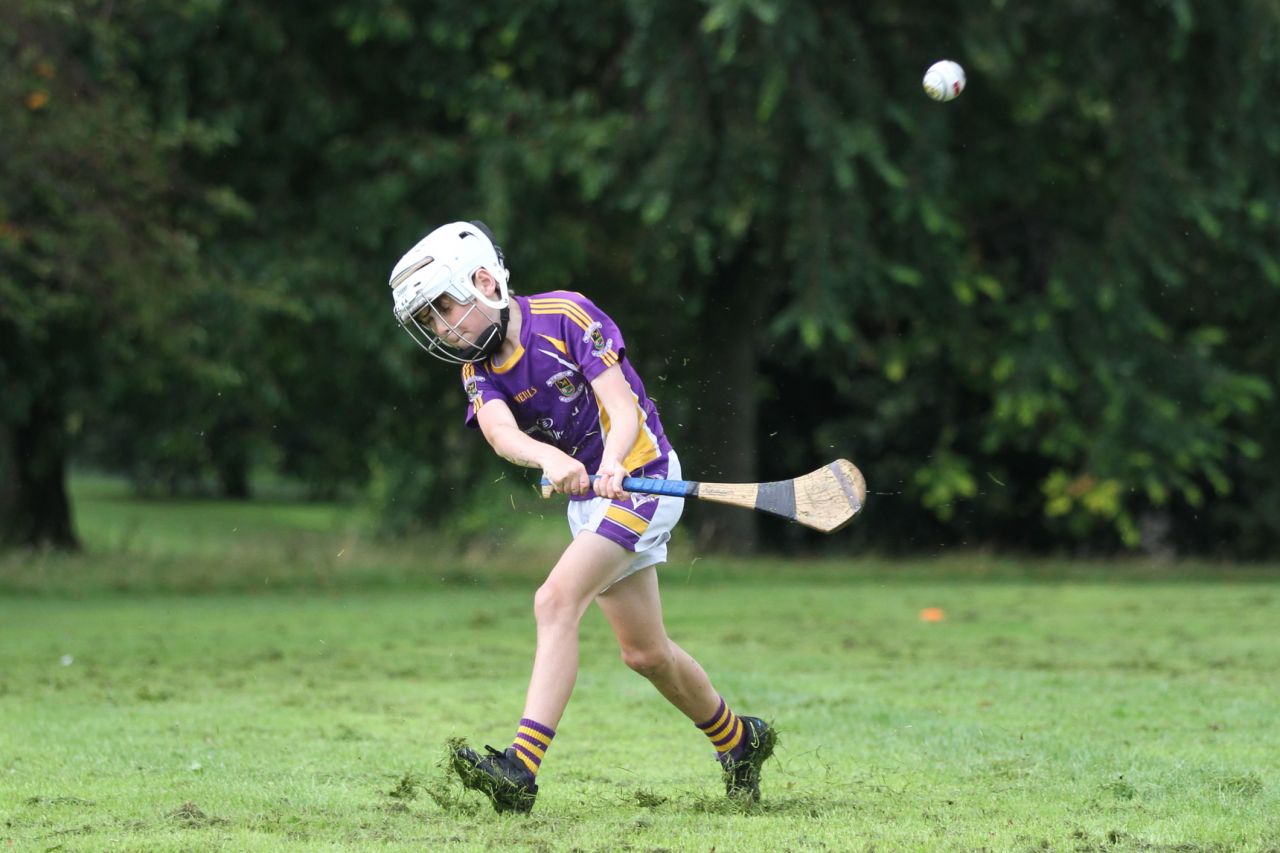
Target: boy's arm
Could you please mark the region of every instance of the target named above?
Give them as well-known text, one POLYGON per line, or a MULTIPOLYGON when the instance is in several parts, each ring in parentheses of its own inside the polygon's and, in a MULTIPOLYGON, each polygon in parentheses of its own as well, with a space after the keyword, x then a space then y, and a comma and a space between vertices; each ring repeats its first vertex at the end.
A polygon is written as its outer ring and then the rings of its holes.
POLYGON ((613 499, 624 499, 628 496, 621 486, 622 481, 628 474, 623 464, 639 436, 639 419, 636 407, 636 398, 619 365, 615 364, 591 380, 591 385, 597 399, 608 415, 609 433, 605 441, 598 478, 593 485, 597 495, 613 499))
POLYGON ((557 491, 578 495, 585 494, 592 489, 586 469, 582 463, 551 445, 535 439, 521 431, 506 401, 494 399, 482 405, 476 416, 482 434, 498 455, 517 465, 542 469, 557 491))

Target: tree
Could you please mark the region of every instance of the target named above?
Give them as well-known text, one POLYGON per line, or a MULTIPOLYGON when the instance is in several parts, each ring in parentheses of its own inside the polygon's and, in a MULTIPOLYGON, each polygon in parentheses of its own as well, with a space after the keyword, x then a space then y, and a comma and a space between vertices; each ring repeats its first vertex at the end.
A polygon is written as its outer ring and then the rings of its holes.
POLYGON ((1055 541, 1139 545, 1138 517, 1175 501, 1194 508, 1233 489, 1229 460, 1261 458, 1258 426, 1245 426, 1274 398, 1265 361, 1246 368, 1219 347, 1240 324, 1217 319, 1245 293, 1266 293, 1255 278, 1224 303, 1183 296, 1191 282, 1230 268, 1276 277, 1263 234, 1277 189, 1274 164, 1275 113, 1250 121, 1266 105, 1257 81, 1275 77, 1276 11, 1267 3, 1247 4, 1243 14, 1194 15, 1187 4, 1138 4, 1105 18, 1087 3, 1030 9, 864 7, 728 0, 702 6, 632 7, 632 34, 611 101, 628 119, 615 141, 626 167, 600 196, 638 214, 642 257, 662 259, 636 276, 651 291, 683 294, 702 365, 734 364, 744 375, 709 386, 736 389, 728 399, 699 398, 734 422, 761 422, 753 436, 717 428, 711 441, 731 444, 745 480, 758 459, 765 475, 785 476, 846 447, 866 462, 873 483, 902 496, 877 530, 919 544, 999 540, 1041 547, 1055 541), (919 95, 919 73, 928 62, 952 51, 965 58, 977 83, 961 101, 942 108, 919 95), (1236 121, 1211 121, 1223 97, 1236 121), (770 380, 759 388, 749 378, 757 370, 770 380), (1138 30, 1162 35, 1134 43, 1138 30))
MULTIPOLYGON (((510 250, 516 290, 582 289, 617 316, 692 477, 734 480, 787 478, 841 454, 860 461, 874 490, 866 520, 836 545, 917 548, 963 543, 1116 549, 1161 544, 1245 554, 1273 552, 1280 530, 1274 421, 1280 348, 1269 328, 1280 290, 1272 236, 1280 205, 1280 117, 1272 106, 1280 28, 1273 2, 1252 0, 1226 10, 1152 0, 1114 8, 1076 1, 1038 9, 1002 3, 835 4, 769 0, 596 4, 582 0, 389 2, 184 4, 171 0, 45 8, 29 1, 2 12, 15 73, 0 81, 6 130, 0 176, 0 371, 16 391, 0 402, 4 519, 34 493, 18 471, 43 467, 52 507, 69 447, 123 467, 138 481, 172 489, 216 477, 227 494, 246 494, 253 460, 269 462, 322 496, 366 487, 393 530, 436 518, 500 464, 457 425, 458 377, 421 357, 394 329, 384 288, 390 263, 435 223, 460 217, 485 219, 510 250), (971 86, 958 102, 936 105, 918 90, 922 69, 944 55, 967 65, 971 86)), ((743 513, 695 510, 690 518, 712 548, 816 544, 812 538, 743 513)))
POLYGON ((94 398, 106 376, 127 370, 136 378, 146 375, 150 346, 168 335, 181 334, 182 324, 173 322, 188 286, 196 281, 197 248, 189 232, 168 216, 182 191, 173 181, 173 140, 158 138, 146 112, 138 107, 136 84, 121 56, 129 50, 128 31, 86 8, 23 2, 6 6, 0 14, 0 45, 11 71, 0 78, 0 108, 6 133, 0 137, 0 377, 6 390, 0 403, 0 435, 8 441, 3 453, 15 474, 0 515, 0 532, 6 541, 71 548, 77 544, 64 482, 69 450, 75 435, 94 428, 94 398))

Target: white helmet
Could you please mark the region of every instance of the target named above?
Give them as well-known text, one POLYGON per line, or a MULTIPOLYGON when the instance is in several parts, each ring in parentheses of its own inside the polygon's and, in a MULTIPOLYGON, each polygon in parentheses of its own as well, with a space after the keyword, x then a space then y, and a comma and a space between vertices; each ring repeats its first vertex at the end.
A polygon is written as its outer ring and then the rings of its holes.
POLYGON ((392 289, 394 314, 403 329, 431 355, 449 362, 464 363, 481 361, 497 349, 505 336, 510 298, 508 286, 509 274, 504 265, 502 255, 484 224, 479 222, 456 222, 436 228, 405 254, 394 267, 389 282, 392 289), (471 306, 464 318, 480 304, 500 311, 500 322, 494 323, 473 342, 466 338, 436 312, 433 301, 446 294, 457 303, 471 306), (450 346, 433 331, 431 324, 420 321, 425 309, 429 309, 470 346, 462 349, 450 346), (479 269, 486 269, 498 283, 497 299, 490 299, 475 287, 473 277, 479 269))

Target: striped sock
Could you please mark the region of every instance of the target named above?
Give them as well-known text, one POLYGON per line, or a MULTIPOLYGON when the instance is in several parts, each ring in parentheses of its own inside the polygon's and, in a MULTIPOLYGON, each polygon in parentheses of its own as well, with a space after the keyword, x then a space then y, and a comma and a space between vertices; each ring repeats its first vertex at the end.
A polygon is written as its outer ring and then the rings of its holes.
POLYGON ((536 778, 541 762, 555 735, 555 731, 533 720, 522 717, 513 745, 517 755, 536 778))
POLYGON ((721 762, 739 759, 743 751, 743 724, 739 719, 728 707, 722 697, 719 706, 714 715, 707 721, 697 725, 711 742, 721 762))

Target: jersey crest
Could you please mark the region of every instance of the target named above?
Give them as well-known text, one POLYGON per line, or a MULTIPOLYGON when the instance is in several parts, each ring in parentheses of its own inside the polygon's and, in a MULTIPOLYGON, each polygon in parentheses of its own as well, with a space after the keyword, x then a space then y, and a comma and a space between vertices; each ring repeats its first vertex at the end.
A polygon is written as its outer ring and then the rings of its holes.
POLYGON ((582 342, 589 344, 591 348, 591 355, 603 359, 606 353, 611 352, 613 345, 613 340, 604 336, 601 322, 596 321, 587 326, 582 342))
POLYGON ((573 378, 577 372, 572 370, 565 370, 552 375, 545 383, 550 387, 554 387, 560 394, 559 398, 561 402, 571 402, 582 394, 586 386, 575 383, 573 378))
POLYGON ((482 393, 478 386, 479 381, 484 381, 484 377, 474 375, 467 378, 464 384, 466 394, 469 402, 472 403, 479 399, 482 393))

